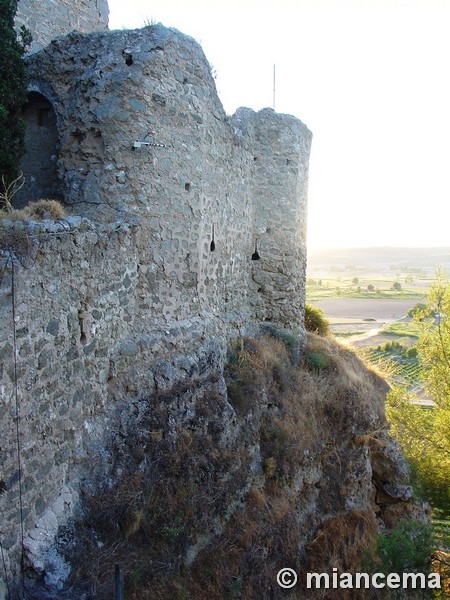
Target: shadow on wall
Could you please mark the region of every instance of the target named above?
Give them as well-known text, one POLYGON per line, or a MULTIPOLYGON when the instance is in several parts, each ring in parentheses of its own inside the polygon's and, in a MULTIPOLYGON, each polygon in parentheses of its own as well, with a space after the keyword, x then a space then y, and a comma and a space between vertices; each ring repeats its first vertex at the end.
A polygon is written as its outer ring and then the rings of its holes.
POLYGON ((26 124, 25 139, 26 152, 21 161, 21 166, 25 179, 25 185, 14 198, 14 208, 22 208, 31 201, 36 201, 42 198, 62 199, 57 177, 58 135, 55 111, 47 98, 38 92, 29 92, 28 97, 28 102, 24 109, 23 116, 26 124))

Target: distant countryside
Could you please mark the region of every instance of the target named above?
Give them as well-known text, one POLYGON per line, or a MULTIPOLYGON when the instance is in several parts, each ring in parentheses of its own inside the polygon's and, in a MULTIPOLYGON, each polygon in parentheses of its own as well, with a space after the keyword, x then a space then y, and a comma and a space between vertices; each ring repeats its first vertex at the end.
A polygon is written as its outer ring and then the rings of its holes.
MULTIPOLYGON (((428 409, 437 409, 435 402, 425 392, 423 381, 424 372, 417 346, 421 333, 419 323, 413 316, 420 316, 427 302, 429 288, 435 281, 438 266, 447 280, 450 273, 450 249, 407 249, 378 248, 368 249, 339 250, 310 253, 307 275, 307 302, 321 309, 329 322, 331 332, 342 342, 358 349, 360 356, 384 375, 393 387, 404 390, 410 407, 406 409, 406 418, 418 423, 432 414, 428 409)), ((406 454, 422 475, 422 484, 426 487, 433 511, 433 530, 438 549, 446 559, 447 568, 450 549, 450 508, 448 504, 449 490, 425 459, 414 464, 415 453, 420 444, 412 435, 409 446, 403 447, 406 454)), ((442 315, 434 314, 431 318, 438 319, 442 315)))
POLYGON ((373 336, 386 325, 397 321, 404 322, 402 327, 383 332, 393 334, 405 333, 408 338, 411 331, 406 323, 411 321, 407 316, 408 311, 418 303, 426 301, 428 290, 436 274, 436 269, 439 265, 445 271, 450 272, 450 248, 358 248, 360 249, 310 251, 308 257, 307 284, 307 301, 323 310, 330 321, 332 331, 338 336, 351 338, 373 336))

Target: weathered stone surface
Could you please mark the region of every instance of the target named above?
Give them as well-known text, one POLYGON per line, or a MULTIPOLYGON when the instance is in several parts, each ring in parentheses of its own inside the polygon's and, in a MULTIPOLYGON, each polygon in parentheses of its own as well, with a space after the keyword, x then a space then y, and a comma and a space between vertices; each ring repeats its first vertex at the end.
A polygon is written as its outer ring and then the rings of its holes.
POLYGON ((389 482, 390 486, 399 486, 399 489, 408 484, 409 480, 409 471, 407 463, 397 443, 386 432, 382 432, 370 443, 370 451, 373 473, 373 477, 379 488, 383 488, 383 486, 389 482))
MULTIPOLYGON (((97 221, 111 220, 121 229, 139 214, 143 242, 149 242, 144 252, 140 250, 139 270, 146 278, 146 292, 151 299, 164 298, 163 314, 166 319, 178 318, 178 313, 229 312, 247 305, 260 321, 268 320, 295 331, 302 340, 301 317, 304 305, 306 200, 308 164, 311 134, 298 119, 266 109, 258 113, 242 108, 228 120, 219 101, 208 64, 200 47, 189 37, 158 25, 135 31, 83 35, 75 33, 55 41, 43 51, 30 57, 31 90, 49 103, 56 115, 58 146, 57 164, 59 189, 66 203, 97 221), (251 260, 257 244, 259 260, 251 260)), ((51 234, 63 227, 89 229, 89 222, 72 215, 47 228, 51 234)), ((30 197, 37 192, 23 188, 22 195, 30 197)), ((26 175, 31 155, 23 166, 26 175)))
POLYGON ((107 29, 109 12, 107 0, 40 0, 38 4, 33 0, 19 0, 16 18, 16 28, 24 25, 31 31, 33 38, 31 51, 36 52, 44 47, 57 36, 64 35, 74 30, 85 32, 92 32, 107 29))
POLYGON ((24 541, 24 547, 27 552, 27 557, 31 565, 36 572, 45 574, 46 582, 49 586, 58 588, 68 575, 71 570, 53 546, 56 535, 59 527, 64 524, 72 513, 78 498, 77 492, 67 486, 63 486, 58 497, 37 521, 34 527, 30 529, 24 541))
MULTIPOLYGON (((258 113, 241 108, 231 120, 224 115, 207 60, 193 39, 158 25, 137 31, 88 34, 75 33, 59 38, 29 60, 32 90, 46 99, 55 113, 58 189, 74 213, 55 223, 0 222, 3 278, 0 284, 0 319, 2 363, 0 367, 0 436, 5 457, 2 478, 8 485, 0 498, 2 540, 8 540, 8 569, 15 570, 21 553, 17 523, 18 493, 14 396, 17 389, 20 406, 19 432, 22 448, 23 501, 27 509, 25 531, 28 560, 49 577, 63 577, 65 568, 52 553, 51 540, 76 503, 76 492, 83 479, 106 479, 111 476, 107 443, 118 420, 117 411, 120 404, 122 421, 132 414, 134 402, 153 393, 163 394, 176 384, 184 385, 213 378, 225 396, 222 374, 227 340, 257 331, 262 321, 287 330, 303 340, 307 172, 311 134, 298 119, 266 109, 258 113), (71 501, 61 501, 67 481, 74 491, 71 501)), ((22 19, 26 17, 27 0, 20 0, 22 19)), ((355 493, 355 503, 368 492, 365 488, 355 493)), ((91 28, 100 27, 95 16, 91 28)), ((233 436, 232 427, 223 435, 233 436)))

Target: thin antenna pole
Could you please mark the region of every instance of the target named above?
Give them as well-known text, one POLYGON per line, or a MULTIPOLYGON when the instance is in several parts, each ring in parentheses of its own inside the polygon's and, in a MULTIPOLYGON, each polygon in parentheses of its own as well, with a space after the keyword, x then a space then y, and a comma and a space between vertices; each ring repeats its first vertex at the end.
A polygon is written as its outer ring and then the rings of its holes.
POLYGON ((273 68, 273 108, 275 111, 275 103, 276 85, 276 67, 274 63, 273 68))

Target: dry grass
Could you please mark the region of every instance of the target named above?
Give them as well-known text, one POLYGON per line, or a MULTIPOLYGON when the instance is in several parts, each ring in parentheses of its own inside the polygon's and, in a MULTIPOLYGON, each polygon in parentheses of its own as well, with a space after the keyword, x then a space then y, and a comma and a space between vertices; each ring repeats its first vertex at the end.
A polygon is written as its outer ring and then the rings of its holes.
POLYGON ((438 600, 442 600, 450 598, 450 553, 441 550, 434 553, 434 559, 432 565, 432 572, 439 573, 440 575, 442 588, 440 592, 437 596, 438 600))
POLYGON ((32 241, 25 231, 12 228, 2 228, 0 232, 0 250, 1 250, 19 259, 23 264, 34 254, 35 249, 32 241))
POLYGON ((23 220, 27 221, 30 220, 38 221, 46 219, 51 220, 57 220, 66 216, 66 212, 60 201, 49 199, 42 199, 29 204, 21 210, 12 209, 10 210, 0 209, 0 220, 9 220, 14 221, 23 220))
MULTIPOLYGON (((367 511, 352 511, 325 521, 319 529, 315 537, 308 546, 308 572, 327 573, 331 576, 334 567, 338 573, 344 573, 367 572, 363 562, 367 554, 375 549, 377 533, 377 525, 374 513, 367 511)), ((328 590, 325 596, 318 591, 318 597, 333 600, 362 600, 371 596, 365 594, 365 590, 339 589, 335 590, 328 590)))
POLYGON ((312 352, 324 355, 331 365, 321 374, 316 374, 314 385, 319 387, 321 398, 330 406, 340 406, 341 421, 339 425, 350 432, 355 433, 360 429, 361 433, 377 429, 385 423, 385 397, 389 388, 384 379, 373 370, 368 368, 355 353, 332 338, 326 338, 311 334, 308 337, 306 353, 312 352))
POLYGON ((355 438, 384 425, 384 385, 376 375, 368 371, 354 354, 330 339, 310 335, 307 351, 326 356, 327 368, 294 364, 287 346, 272 336, 241 341, 231 353, 225 376, 236 413, 230 416, 228 402, 218 393, 214 382, 208 387, 191 382, 148 400, 141 419, 111 451, 124 473, 113 486, 86 495, 86 518, 78 526, 80 545, 71 559, 77 564, 71 583, 96 594, 97 599, 111 598, 114 563, 121 562, 125 568, 128 600, 186 600, 281 599, 287 595, 275 582, 276 571, 287 566, 303 573, 308 565, 325 572, 332 565, 356 571, 365 548, 372 546, 375 527, 372 513, 346 511, 339 495, 342 484, 336 465, 344 465, 348 448, 355 448, 355 438), (321 493, 312 481, 303 483, 302 492, 294 491, 299 474, 311 469, 312 463, 328 478, 327 488, 321 493), (314 510, 315 527, 311 515, 298 518, 307 505, 307 498, 318 498, 314 510), (171 414, 185 415, 187 405, 192 417, 176 420, 175 436, 169 426, 171 414), (188 565, 184 558, 200 539, 204 546, 188 565), (337 515, 320 524, 320 512, 327 501, 326 513, 337 515), (229 428, 235 427, 238 422, 237 436, 221 435, 229 428), (253 450, 258 447, 261 459, 258 471, 253 450), (309 539, 307 558, 301 551, 309 539))

